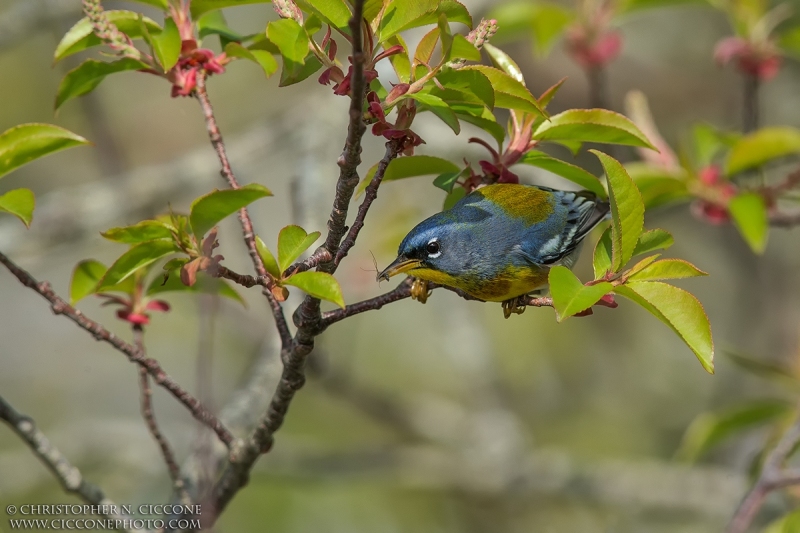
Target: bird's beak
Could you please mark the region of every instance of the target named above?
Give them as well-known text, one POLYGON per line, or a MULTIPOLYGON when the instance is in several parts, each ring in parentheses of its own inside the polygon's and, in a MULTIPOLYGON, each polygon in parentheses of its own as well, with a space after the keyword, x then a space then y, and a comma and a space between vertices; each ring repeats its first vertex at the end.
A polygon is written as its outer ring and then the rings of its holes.
POLYGON ((422 262, 416 259, 409 259, 401 255, 396 258, 386 269, 377 276, 377 281, 384 280, 388 281, 393 276, 410 270, 418 267, 422 262))

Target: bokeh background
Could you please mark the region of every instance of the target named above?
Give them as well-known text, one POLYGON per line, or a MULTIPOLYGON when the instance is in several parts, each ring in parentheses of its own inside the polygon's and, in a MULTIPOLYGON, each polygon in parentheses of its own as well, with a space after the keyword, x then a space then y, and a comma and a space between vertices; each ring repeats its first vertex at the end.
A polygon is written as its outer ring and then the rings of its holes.
MULTIPOLYGON (((751 398, 786 397, 776 386, 739 371, 723 353, 731 350, 789 366, 797 359, 800 312, 800 248, 796 231, 774 230, 764 256, 754 256, 731 226, 710 226, 693 218, 685 205, 647 213, 646 226, 671 230, 677 242, 667 255, 688 259, 712 275, 680 284, 698 296, 710 317, 718 354, 716 375, 707 375, 686 346, 664 325, 629 302, 557 325, 551 309, 535 309, 503 321, 499 305, 464 301, 445 291, 437 291, 425 306, 408 300, 347 320, 324 333, 309 364, 309 383, 296 397, 272 452, 260 459, 248 487, 238 495, 214 530, 284 533, 471 532, 691 533, 721 530, 748 485, 748 470, 768 435, 762 430, 747 432, 689 464, 673 458, 688 425, 700 413, 728 408, 751 398)), ((25 185, 37 193, 38 207, 30 231, 10 217, 0 218, 0 249, 64 295, 74 266, 80 259, 95 258, 110 264, 124 249, 101 238, 99 232, 173 209, 186 209, 193 198, 223 185, 196 100, 169 97, 169 85, 157 78, 130 72, 108 78, 96 91, 53 112, 54 95, 61 77, 78 59, 52 65, 52 53, 62 33, 80 18, 79 0, 0 0, 0 131, 24 122, 53 122, 85 136, 95 143, 34 162, 3 179, 3 190, 25 185)), ((44 301, 5 272, 0 272, 0 394, 36 422, 79 468, 120 504, 161 503, 170 498, 170 483, 157 448, 139 415, 137 370, 125 358, 52 313, 44 301)), ((276 194, 251 206, 258 234, 273 246, 280 227, 297 222, 309 230, 324 230, 338 169, 335 163, 345 137, 347 101, 311 79, 285 90, 251 63, 237 62, 207 84, 239 181, 264 183, 276 194)), ((703 120, 722 128, 739 129, 741 90, 739 76, 714 64, 712 46, 731 31, 725 16, 707 7, 687 5, 647 10, 623 19, 624 50, 609 70, 611 108, 622 111, 625 92, 636 88, 647 95, 657 124, 670 144, 682 143, 693 124, 703 120)), ((174 378, 222 410, 239 384, 258 374, 267 398, 280 372, 274 328, 262 297, 254 290, 245 294, 248 306, 185 295, 169 296, 173 311, 155 318, 146 333, 148 350, 174 378)), ((382 293, 398 282, 376 284, 372 254, 383 268, 408 228, 440 209, 444 194, 427 177, 383 185, 359 242, 338 274, 348 303, 382 293)), ((0 504, 74 502, 11 431, 0 430, 0 504)), ((550 111, 588 106, 587 81, 558 44, 547 59, 535 57, 528 40, 503 45, 518 62, 534 95, 568 76, 550 111)), ((762 88, 763 123, 800 127, 800 67, 789 60, 777 79, 762 88)), ((181 460, 208 438, 183 408, 161 390, 154 391, 156 415, 181 460)), ((476 162, 483 154, 466 140, 476 132, 466 127, 459 137, 424 113, 415 128, 427 143, 417 152, 476 162)), ((276 13, 266 4, 226 10, 230 25, 242 33, 262 31, 276 13)), ((235 218, 221 225, 221 251, 231 269, 250 271, 235 218)), ((86 300, 79 308, 126 338, 130 331, 96 301, 86 300)), ((775 495, 767 502, 761 524, 793 503, 775 495)), ((364 170, 383 154, 380 139, 366 139, 364 170)), ((523 170, 525 181, 570 187, 542 171, 523 170)), ((501 0, 464 0, 477 20, 501 0)), ((157 14, 137 3, 106 1, 103 5, 157 14)), ((592 274, 588 253, 575 270, 585 280, 592 274)))

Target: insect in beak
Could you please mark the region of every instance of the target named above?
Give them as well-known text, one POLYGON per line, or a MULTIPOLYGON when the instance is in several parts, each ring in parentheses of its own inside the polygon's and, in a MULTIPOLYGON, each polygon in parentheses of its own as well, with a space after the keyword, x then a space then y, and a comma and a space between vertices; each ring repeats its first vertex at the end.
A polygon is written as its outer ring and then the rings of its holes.
POLYGON ((422 262, 416 259, 409 259, 403 256, 399 256, 382 272, 377 275, 377 281, 384 280, 388 281, 392 276, 409 271, 420 266, 422 262))

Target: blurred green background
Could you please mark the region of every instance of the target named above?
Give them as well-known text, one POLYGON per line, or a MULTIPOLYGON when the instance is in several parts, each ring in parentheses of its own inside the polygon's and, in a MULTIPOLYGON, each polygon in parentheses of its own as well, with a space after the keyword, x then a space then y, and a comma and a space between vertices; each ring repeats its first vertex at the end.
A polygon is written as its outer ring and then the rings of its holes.
MULTIPOLYGON (((646 226, 671 230, 677 243, 667 254, 689 260, 712 275, 682 284, 700 298, 710 318, 718 354, 716 376, 706 374, 687 347, 666 326, 629 303, 557 325, 551 309, 534 309, 505 321, 498 305, 467 302, 446 291, 436 291, 426 306, 407 300, 342 322, 323 334, 309 364, 309 382, 297 396, 272 451, 259 461, 248 487, 238 495, 214 530, 282 533, 329 532, 701 532, 721 530, 747 486, 749 465, 763 446, 766 434, 755 430, 716 448, 693 466, 672 459, 688 424, 700 413, 782 394, 774 386, 740 372, 724 354, 727 349, 791 366, 800 354, 800 249, 793 231, 774 230, 765 255, 755 258, 732 226, 707 226, 682 206, 647 213, 646 226)), ((78 0, 0 0, 0 132, 21 122, 53 122, 85 136, 95 143, 34 162, 2 180, 3 190, 25 185, 36 191, 38 208, 30 231, 9 217, 0 218, 0 250, 65 295, 73 267, 90 256, 110 264, 124 249, 101 238, 99 232, 173 209, 186 209, 193 198, 223 185, 196 100, 170 97, 168 84, 155 77, 131 72, 109 78, 93 93, 53 113, 54 94, 61 77, 75 62, 52 65, 52 53, 61 35, 80 17, 78 0)), ((77 466, 120 504, 163 503, 170 497, 169 479, 158 451, 139 415, 137 370, 120 355, 51 313, 45 301, 0 271, 0 394, 32 418, 77 466)), ((325 229, 345 133, 347 101, 311 79, 285 90, 251 63, 238 62, 207 83, 238 179, 267 185, 276 195, 251 206, 258 234, 272 246, 282 225, 300 222, 308 231, 325 229)), ((740 80, 731 69, 721 70, 712 59, 713 44, 731 31, 723 15, 706 7, 686 5, 641 11, 623 20, 624 50, 609 72, 612 108, 621 111, 627 90, 643 90, 664 137, 675 146, 696 121, 736 130, 740 119, 740 80)), ((269 395, 280 371, 271 316, 257 290, 246 293, 248 307, 184 295, 170 297, 172 313, 156 316, 147 331, 148 352, 175 378, 220 410, 240 383, 260 370, 269 395)), ((381 268, 391 260, 401 238, 415 223, 440 209, 444 194, 423 178, 383 185, 358 244, 338 273, 347 303, 380 294, 397 283, 376 284, 372 253, 381 268)), ((0 504, 74 502, 10 430, 0 432, 0 504)), ((548 59, 535 58, 528 41, 503 46, 519 63, 534 95, 568 76, 550 111, 588 106, 586 80, 558 43, 548 59)), ((779 76, 762 90, 763 123, 800 127, 800 67, 789 60, 779 76)), ((181 460, 209 440, 183 408, 161 390, 154 391, 156 415, 181 460)), ((420 115, 415 130, 428 142, 417 153, 475 161, 484 154, 465 141, 478 131, 467 128, 457 137, 433 117, 420 115)), ((261 31, 276 13, 266 4, 226 10, 230 25, 242 33, 261 31)), ((235 218, 221 226, 221 252, 233 270, 250 271, 235 218)), ((130 333, 109 309, 87 299, 79 307, 127 339, 130 333)), ((368 135, 363 156, 365 170, 382 156, 382 141, 368 135)), ((465 0, 476 21, 500 1, 465 0)), ((527 170, 525 181, 570 186, 543 171, 527 170)), ((769 500, 761 522, 779 514, 790 503, 776 496, 769 500)), ((104 6, 147 11, 138 3, 107 1, 104 6)), ((586 280, 592 270, 586 253, 575 272, 586 280)))

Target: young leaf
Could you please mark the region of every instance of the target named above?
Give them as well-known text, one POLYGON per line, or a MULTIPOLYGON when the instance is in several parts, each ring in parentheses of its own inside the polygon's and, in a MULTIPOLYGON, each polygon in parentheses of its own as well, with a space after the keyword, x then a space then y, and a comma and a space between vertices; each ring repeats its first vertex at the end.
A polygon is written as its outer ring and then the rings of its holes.
POLYGON ((609 188, 609 198, 611 206, 612 222, 611 240, 612 244, 612 264, 614 272, 619 272, 631 258, 642 231, 644 219, 644 207, 640 193, 622 165, 618 161, 603 153, 596 150, 591 150, 599 159, 605 170, 609 188))
POLYGON ((87 59, 77 67, 69 71, 62 80, 58 89, 55 102, 56 110, 67 101, 91 92, 109 75, 124 71, 143 70, 149 68, 144 63, 132 58, 124 58, 113 62, 103 62, 92 59, 87 59))
POLYGON ((643 232, 640 236, 633 253, 634 256, 661 249, 667 249, 674 244, 674 239, 670 233, 661 229, 654 229, 643 232))
POLYGON ((466 70, 473 70, 483 73, 490 81, 495 93, 495 106, 515 110, 548 116, 540 104, 524 85, 508 74, 496 68, 482 65, 471 65, 463 68, 466 70))
POLYGON ((736 225, 744 239, 756 254, 762 254, 766 248, 769 226, 766 205, 763 197, 757 193, 745 192, 734 197, 729 204, 728 209, 736 225))
MULTIPOLYGON (((71 28, 67 32, 57 46, 54 55, 54 62, 58 62, 66 57, 95 46, 103 44, 102 40, 94 34, 91 23, 88 18, 83 18, 71 28)), ((115 25, 122 32, 132 39, 141 38, 143 34, 139 20, 140 16, 142 22, 150 33, 157 33, 161 31, 161 27, 153 20, 138 13, 130 11, 114 10, 109 10, 104 13, 108 20, 115 25)))
POLYGON ((384 50, 388 50, 394 46, 402 46, 403 50, 401 53, 394 54, 389 57, 389 60, 393 67, 401 83, 410 83, 411 65, 407 46, 401 35, 396 35, 386 41, 383 45, 384 50))
POLYGON ((339 30, 349 34, 348 24, 352 14, 350 9, 344 0, 301 0, 297 4, 306 11, 316 14, 326 23, 339 30))
POLYGON ((528 151, 519 161, 519 163, 534 166, 546 170, 571 181, 596 194, 601 198, 606 198, 607 194, 603 185, 597 177, 582 168, 552 157, 540 151, 528 151))
POLYGON ((712 374, 714 370, 713 361, 714 350, 710 324, 701 304, 692 294, 677 287, 659 281, 631 282, 615 287, 614 292, 632 300, 643 307, 676 332, 695 354, 706 371, 712 374))
POLYGON ((792 404, 779 400, 761 400, 742 405, 718 414, 704 413, 695 418, 686 431, 676 455, 680 459, 694 461, 719 443, 735 435, 758 426, 778 420, 792 414, 792 404))
POLYGON ((628 119, 622 115, 605 109, 572 109, 553 116, 549 120, 542 123, 533 134, 533 139, 545 141, 577 141, 627 145, 655 149, 644 134, 628 119))
POLYGON ((239 293, 228 284, 225 280, 211 277, 202 272, 198 273, 195 283, 191 286, 184 285, 177 272, 173 272, 164 280, 164 276, 158 276, 151 282, 146 291, 147 297, 166 292, 215 293, 238 302, 246 307, 246 303, 239 293))
POLYGON ((218 35, 220 38, 220 44, 223 49, 231 42, 240 42, 246 39, 245 37, 237 33, 230 28, 222 12, 218 11, 212 11, 202 16, 197 22, 198 34, 201 39, 213 35, 218 35))
POLYGON ((457 187, 452 190, 446 197, 443 204, 443 210, 447 210, 453 207, 455 204, 466 196, 466 190, 462 187, 457 187))
POLYGON ((158 260, 172 253, 179 251, 171 239, 160 239, 136 244, 116 260, 114 264, 109 268, 98 285, 97 290, 99 292, 117 284, 125 280, 139 269, 149 265, 158 260))
POLYGON ((199 239, 221 220, 247 206, 255 200, 273 195, 268 189, 262 185, 253 183, 234 190, 216 190, 197 199, 192 203, 189 218, 193 233, 199 239))
POLYGON ((270 41, 277 46, 284 59, 301 66, 309 52, 309 41, 305 31, 297 22, 291 19, 281 19, 279 20, 270 22, 267 27, 267 35, 270 41))
POLYGON ((407 29, 437 22, 439 15, 435 15, 438 5, 437 0, 390 0, 386 6, 376 32, 377 42, 381 43, 395 35, 407 29), (432 21, 423 18, 428 14, 435 14, 432 21))
POLYGON ((35 198, 34 194, 31 190, 24 188, 11 190, 0 196, 0 210, 11 214, 18 217, 28 228, 32 222, 35 203, 35 198))
MULTIPOLYGON (((460 132, 460 124, 453 110, 441 99, 431 94, 423 93, 416 93, 408 96, 424 105, 420 111, 429 110, 443 121, 446 125, 450 127, 457 136, 460 132)), ((396 162, 402 159, 395 159, 396 162)))
POLYGON ((293 275, 286 279, 285 283, 299 288, 308 294, 313 297, 332 302, 344 309, 345 305, 339 282, 332 275, 321 272, 302 272, 293 275))
POLYGON ((575 314, 590 308, 614 288, 609 282, 602 282, 588 286, 584 285, 567 267, 559 265, 551 268, 549 274, 550 293, 553 299, 553 305, 557 313, 557 320, 560 322, 575 314))
POLYGON ((461 171, 455 172, 446 172, 441 174, 434 180, 433 185, 443 190, 448 193, 451 193, 455 185, 459 178, 467 172, 466 169, 461 171))
POLYGON ((309 234, 301 227, 294 225, 284 227, 280 232, 278 240, 278 267, 280 272, 283 272, 313 244, 320 238, 320 232, 313 232, 309 234))
POLYGON ((454 35, 450 50, 449 59, 463 59, 477 62, 481 61, 481 55, 479 50, 463 36, 459 34, 454 35))
POLYGON ((439 30, 439 36, 441 44, 443 60, 447 60, 450 56, 451 49, 453 40, 453 36, 450 30, 446 15, 442 13, 438 15, 437 21, 439 30))
POLYGON ((153 47, 156 57, 165 73, 174 67, 180 57, 182 43, 179 30, 174 20, 170 17, 166 17, 163 31, 159 33, 150 33, 150 43, 153 47))
POLYGON ((316 58, 313 53, 309 53, 306 57, 303 63, 296 63, 284 57, 284 62, 279 84, 279 87, 284 87, 298 83, 306 79, 312 75, 322 67, 322 63, 316 58))
POLYGON ((257 251, 263 262, 268 273, 277 279, 281 279, 282 273, 274 256, 260 237, 256 236, 256 245, 257 251))
MULTIPOLYGON (((406 178, 438 174, 446 172, 460 172, 460 168, 452 162, 435 156, 419 155, 415 155, 395 159, 390 162, 384 174, 383 182, 392 181, 406 178)), ((357 189, 359 195, 367 187, 377 170, 377 163, 369 170, 357 189)))
POLYGON ((414 54, 414 64, 428 65, 430 62, 437 43, 439 39, 439 27, 433 29, 423 36, 418 44, 414 54))
POLYGON ((496 47, 488 43, 484 43, 483 49, 487 52, 495 65, 514 79, 524 85, 526 84, 520 68, 508 54, 496 47))
POLYGON ((131 244, 135 244, 157 239, 168 239, 172 237, 172 233, 168 225, 162 222, 155 220, 145 220, 136 224, 125 227, 115 227, 101 233, 104 238, 116 242, 131 244))
POLYGON ((0 177, 25 164, 36 159, 67 148, 84 144, 89 144, 89 141, 80 136, 60 127, 47 124, 31 123, 16 126, 0 134, 0 177))
POLYGON ((259 65, 263 70, 267 78, 268 78, 277 71, 278 65, 277 61, 271 53, 263 50, 253 49, 249 49, 236 42, 230 42, 225 47, 225 52, 228 57, 234 57, 249 60, 259 65))
POLYGON ((196 20, 206 13, 212 11, 228 7, 245 5, 247 4, 270 3, 272 0, 191 0, 191 14, 193 19, 196 20))
POLYGON ((651 263, 629 277, 629 281, 648 281, 687 278, 707 275, 707 273, 700 270, 690 263, 686 261, 678 259, 664 259, 651 263))
MULTIPOLYGON (((441 15, 445 15, 446 19, 450 22, 455 22, 463 24, 472 30, 473 25, 472 18, 467 8, 462 4, 456 0, 436 0, 437 6, 435 10, 426 14, 420 19, 414 22, 414 27, 437 23, 441 15)), ((407 2, 409 0, 399 0, 407 2)), ((400 31, 410 28, 407 27, 400 31)))
POLYGON ((593 269, 595 279, 600 279, 606 275, 611 270, 612 264, 612 245, 611 241, 612 227, 607 227, 595 246, 593 257, 593 269))
POLYGON ((74 305, 86 296, 96 293, 96 287, 108 269, 101 262, 91 259, 79 262, 74 269, 70 285, 70 304, 74 305))
POLYGON ((770 127, 761 129, 743 137, 732 146, 727 159, 725 173, 730 176, 754 168, 761 166, 768 162, 778 158, 800 153, 800 130, 789 127, 770 127))

